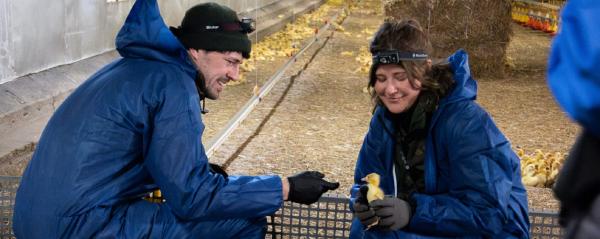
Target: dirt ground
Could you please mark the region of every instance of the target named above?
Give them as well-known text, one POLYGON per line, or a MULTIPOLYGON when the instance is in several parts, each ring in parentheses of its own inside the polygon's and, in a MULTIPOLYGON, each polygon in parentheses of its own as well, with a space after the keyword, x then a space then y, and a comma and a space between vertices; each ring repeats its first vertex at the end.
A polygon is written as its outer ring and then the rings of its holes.
POLYGON ((545 152, 567 152, 574 141, 579 129, 577 125, 571 122, 555 101, 548 88, 546 80, 546 68, 551 38, 548 34, 523 27, 513 23, 513 35, 507 51, 509 58, 510 66, 508 76, 503 79, 493 79, 479 78, 479 96, 477 101, 491 114, 498 125, 509 139, 515 148, 524 148, 528 153, 538 148, 545 152))
MULTIPOLYGON (((342 51, 358 51, 359 46, 368 45, 367 35, 357 36, 366 28, 375 28, 380 21, 381 16, 373 18, 373 11, 362 11, 355 9, 342 25, 350 35, 339 31, 325 44, 305 71, 295 78, 286 77, 272 90, 271 95, 263 100, 241 126, 232 134, 227 142, 216 152, 211 161, 222 163, 229 160, 240 145, 247 144, 246 148, 238 155, 233 155, 235 159, 227 170, 233 174, 273 174, 289 175, 302 170, 318 170, 324 172, 329 179, 342 182, 342 186, 338 193, 348 195, 348 188, 351 184, 356 157, 369 123, 371 106, 368 95, 361 92, 367 81, 364 75, 353 71, 359 67, 353 56, 341 56, 342 51), (269 113, 270 117, 259 133, 255 131, 269 113), (246 142, 250 136, 254 136, 251 141, 246 142)), ((321 44, 316 44, 286 76, 297 74, 300 67, 307 62, 310 55, 317 51, 321 44)))
MULTIPOLYGON (((370 120, 372 107, 368 95, 362 91, 367 82, 367 75, 356 70, 361 66, 355 59, 361 46, 368 46, 370 36, 383 20, 380 0, 357 1, 359 5, 352 8, 349 15, 341 25, 345 30, 335 32, 330 39, 322 38, 287 72, 285 76, 261 102, 241 125, 215 153, 209 161, 220 164, 231 162, 227 170, 231 174, 271 174, 290 175, 302 170, 318 170, 324 172, 328 179, 341 182, 341 187, 335 193, 347 195, 353 179, 355 161, 370 120), (354 55, 341 54, 352 51, 354 55)), ((552 98, 545 81, 545 69, 551 38, 545 34, 535 32, 513 24, 514 35, 508 49, 511 67, 508 76, 502 79, 478 78, 479 88, 478 101, 492 116, 500 128, 510 140, 514 148, 522 148, 529 152, 535 149, 551 152, 556 151, 567 152, 579 130, 563 113, 552 98)), ((221 130, 250 97, 256 80, 260 86, 285 62, 286 58, 277 58, 275 62, 257 62, 258 72, 247 73, 248 81, 240 85, 228 86, 218 101, 206 101, 210 113, 202 116, 206 126, 203 139, 206 143, 221 130)), ((558 205, 548 188, 528 188, 530 208, 558 210, 558 205)), ((23 168, 11 169, 5 174, 20 175, 23 168)), ((29 160, 30 154, 19 154, 21 161, 29 160)), ((335 15, 339 9, 332 9, 330 15, 335 15)), ((21 162, 10 167, 24 166, 21 162)))

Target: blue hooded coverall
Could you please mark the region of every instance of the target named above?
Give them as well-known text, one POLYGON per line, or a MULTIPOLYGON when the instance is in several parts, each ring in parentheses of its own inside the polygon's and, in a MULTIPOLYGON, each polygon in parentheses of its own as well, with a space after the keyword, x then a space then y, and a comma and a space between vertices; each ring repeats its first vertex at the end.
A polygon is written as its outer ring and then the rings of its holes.
POLYGON ((98 71, 73 92, 56 111, 47 124, 32 159, 23 175, 16 197, 13 229, 18 238, 263 238, 267 215, 272 214, 282 206, 282 187, 280 176, 231 176, 227 178, 210 172, 201 138, 204 127, 201 119, 199 97, 194 81, 197 70, 188 58, 186 50, 169 30, 160 15, 156 0, 137 0, 116 39, 117 50, 123 58, 118 59, 98 71), (160 187, 167 203, 157 204, 142 200, 142 196, 160 187))
POLYGON ((568 157, 564 163, 556 183, 553 188, 554 194, 561 204, 560 217, 561 226, 565 227, 564 238, 598 238, 600 234, 600 179, 598 172, 600 165, 600 72, 600 24, 600 0, 568 0, 561 12, 561 25, 559 34, 554 38, 551 53, 549 58, 548 81, 551 90, 558 102, 568 115, 582 126, 582 132, 571 149, 568 157))
POLYGON ((562 11, 560 33, 554 38, 548 65, 548 80, 550 88, 559 103, 571 118, 575 120, 597 137, 600 137, 600 69, 600 14, 600 1, 594 0, 575 0, 567 2, 562 11))
MULTIPOLYGON (((357 217, 352 223, 350 238, 436 238, 440 237, 479 238, 529 238, 529 226, 527 196, 521 181, 519 158, 512 150, 508 141, 496 126, 489 115, 475 102, 477 86, 470 74, 467 53, 461 50, 448 58, 454 75, 455 85, 445 98, 441 99, 438 107, 433 114, 426 139, 426 149, 424 162, 425 184, 425 192, 412 194, 411 199, 414 203, 415 209, 409 223, 404 229, 393 232, 386 232, 371 229, 366 232, 357 217)), ((394 170, 394 151, 395 139, 384 127, 395 132, 395 123, 386 115, 384 107, 378 107, 373 116, 358 157, 354 176, 355 183, 351 190, 353 203, 358 190, 363 183, 360 179, 371 173, 376 172, 382 177, 380 186, 387 196, 396 194, 394 170)))

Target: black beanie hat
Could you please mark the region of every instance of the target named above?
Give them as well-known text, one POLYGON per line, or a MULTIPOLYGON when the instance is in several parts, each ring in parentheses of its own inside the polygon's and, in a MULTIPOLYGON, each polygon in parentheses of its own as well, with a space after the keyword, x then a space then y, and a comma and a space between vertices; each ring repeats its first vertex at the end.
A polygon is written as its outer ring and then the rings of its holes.
POLYGON ((209 51, 230 51, 241 52, 244 58, 249 58, 251 50, 251 43, 245 31, 227 29, 223 26, 233 25, 239 26, 240 21, 237 16, 236 12, 229 8, 215 3, 203 3, 190 8, 185 14, 180 27, 176 28, 172 27, 170 28, 174 35, 179 39, 186 49, 203 49, 209 51))

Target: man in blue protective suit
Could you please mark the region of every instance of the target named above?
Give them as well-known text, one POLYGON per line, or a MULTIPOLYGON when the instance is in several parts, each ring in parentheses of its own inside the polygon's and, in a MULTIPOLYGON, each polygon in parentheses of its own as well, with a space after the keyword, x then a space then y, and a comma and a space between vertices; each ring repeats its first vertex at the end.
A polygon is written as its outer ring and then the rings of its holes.
POLYGON ((582 126, 583 131, 572 148, 554 187, 555 196, 561 201, 560 222, 566 229, 565 238, 600 238, 600 175, 597 171, 600 167, 600 70, 600 24, 600 1, 594 0, 568 0, 562 11, 560 32, 554 39, 549 60, 548 79, 550 88, 558 102, 571 118, 578 122, 582 126))
POLYGON ((232 9, 213 3, 205 3, 194 6, 186 12, 180 27, 169 30, 161 18, 156 0, 137 0, 116 39, 117 49, 122 57, 102 68, 73 92, 57 110, 50 120, 42 135, 33 157, 24 174, 16 197, 13 229, 18 238, 264 238, 267 215, 272 214, 281 207, 284 200, 307 204, 313 203, 326 191, 335 189, 340 185, 323 180, 324 175, 314 171, 302 172, 291 177, 267 176, 229 176, 211 170, 201 140, 203 129, 200 101, 205 98, 217 99, 227 82, 237 78, 241 61, 249 57, 251 45, 246 34, 253 30, 248 20, 240 20, 232 9), (141 198, 158 187, 167 202, 154 204, 141 198))

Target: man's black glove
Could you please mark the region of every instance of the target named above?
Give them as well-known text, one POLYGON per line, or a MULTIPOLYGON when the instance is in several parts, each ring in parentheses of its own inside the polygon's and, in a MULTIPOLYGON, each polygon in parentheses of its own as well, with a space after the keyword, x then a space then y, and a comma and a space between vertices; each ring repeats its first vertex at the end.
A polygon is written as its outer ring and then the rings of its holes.
POLYGON ((369 207, 366 195, 368 191, 368 186, 363 184, 360 188, 356 196, 355 202, 353 206, 354 212, 354 216, 358 218, 363 226, 366 228, 368 228, 377 223, 378 219, 376 215, 374 210, 370 207, 369 207))
POLYGON ((378 228, 388 231, 395 231, 400 229, 404 227, 409 223, 411 215, 411 207, 409 203, 401 199, 393 197, 387 197, 381 200, 375 200, 370 203, 371 207, 375 210, 375 214, 379 219, 378 228))
POLYGON ((228 175, 224 169, 218 165, 217 164, 209 163, 209 165, 210 171, 214 173, 223 175, 223 177, 227 178, 228 176, 228 175))
POLYGON ((315 171, 305 171, 292 176, 288 177, 288 181, 290 186, 289 190, 288 199, 290 201, 307 205, 316 202, 320 198, 322 194, 330 190, 334 190, 339 187, 339 183, 337 182, 334 183, 323 180, 325 174, 315 171))

